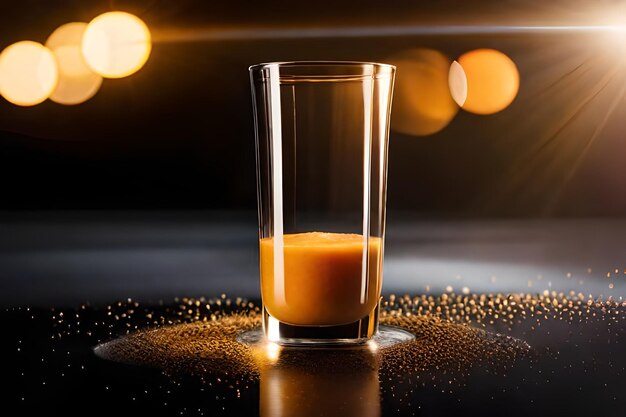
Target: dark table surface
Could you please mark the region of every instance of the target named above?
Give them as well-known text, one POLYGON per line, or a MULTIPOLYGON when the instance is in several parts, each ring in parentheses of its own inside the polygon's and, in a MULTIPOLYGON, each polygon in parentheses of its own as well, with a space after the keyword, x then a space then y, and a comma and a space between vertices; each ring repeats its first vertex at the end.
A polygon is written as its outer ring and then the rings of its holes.
POLYGON ((240 353, 232 328, 256 325, 259 318, 246 299, 259 306, 255 213, 134 213, 7 213, 0 217, 1 322, 4 333, 1 346, 8 389, 4 389, 5 408, 59 415, 153 414, 158 415, 419 415, 587 415, 591 413, 626 415, 626 328, 625 279, 626 221, 619 220, 417 221, 404 216, 389 214, 384 293, 410 294, 410 298, 388 297, 382 321, 412 330, 421 342, 375 352, 371 361, 368 352, 346 356, 345 352, 309 353, 282 351, 277 364, 250 365, 254 360, 240 353), (232 311, 248 314, 245 322, 230 323, 232 311), (107 347, 96 356, 93 347, 112 341, 107 347))
MULTIPOLYGON (((179 296, 211 296, 223 293, 236 296, 259 297, 256 213, 192 212, 37 212, 0 214, 0 274, 4 291, 0 292, 0 306, 74 306, 87 300, 95 305, 128 298, 154 302, 179 296)), ((404 293, 443 292, 449 286, 460 293, 464 286, 474 292, 540 292, 545 289, 564 291, 572 290, 601 295, 626 296, 626 281, 623 277, 626 266, 626 220, 615 219, 512 220, 431 221, 391 212, 387 221, 383 292, 404 293)))

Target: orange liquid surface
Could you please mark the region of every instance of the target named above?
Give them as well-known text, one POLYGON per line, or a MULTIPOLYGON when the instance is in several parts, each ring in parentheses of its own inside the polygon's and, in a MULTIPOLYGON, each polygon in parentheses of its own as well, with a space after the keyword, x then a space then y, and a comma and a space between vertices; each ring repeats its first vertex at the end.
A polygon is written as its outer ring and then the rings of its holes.
POLYGON ((285 323, 296 325, 336 325, 354 322, 364 317, 373 310, 380 296, 382 280, 382 257, 381 238, 369 237, 369 272, 366 276, 367 289, 362 301, 363 269, 363 236, 356 234, 309 232, 311 233, 287 234, 283 236, 283 251, 284 279, 277 275, 274 266, 274 238, 260 239, 261 292, 264 306, 273 317, 285 323))

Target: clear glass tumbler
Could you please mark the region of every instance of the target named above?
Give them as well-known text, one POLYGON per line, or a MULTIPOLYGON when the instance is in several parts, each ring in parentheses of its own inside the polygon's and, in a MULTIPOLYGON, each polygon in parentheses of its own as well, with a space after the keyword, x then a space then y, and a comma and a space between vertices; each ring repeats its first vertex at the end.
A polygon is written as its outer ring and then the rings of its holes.
POLYGON ((378 307, 381 294, 385 223, 388 134, 395 67, 386 64, 357 62, 311 62, 266 63, 250 67, 255 120, 260 249, 260 267, 264 330, 267 340, 284 344, 338 344, 363 342, 374 335, 378 327, 378 307))

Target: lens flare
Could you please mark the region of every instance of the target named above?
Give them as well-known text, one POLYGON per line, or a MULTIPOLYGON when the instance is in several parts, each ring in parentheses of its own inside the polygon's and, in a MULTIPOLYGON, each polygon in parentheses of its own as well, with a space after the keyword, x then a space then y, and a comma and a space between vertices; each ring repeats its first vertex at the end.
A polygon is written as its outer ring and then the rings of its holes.
POLYGON ((61 26, 52 33, 46 42, 46 46, 54 53, 58 64, 59 76, 58 85, 50 97, 51 100, 61 104, 74 105, 87 101, 96 94, 102 83, 102 77, 91 70, 85 62, 81 49, 83 35, 88 25, 81 22, 73 22, 61 26))
POLYGON ((10 45, 0 53, 0 94, 11 103, 22 106, 30 106, 38 104, 46 100, 52 93, 57 84, 58 78, 57 64, 53 54, 49 49, 38 43, 30 41, 23 41, 10 45))
POLYGON ((85 31, 82 42, 82 51, 88 66, 96 73, 107 78, 121 78, 133 74, 143 67, 151 53, 151 34, 145 23, 134 15, 124 12, 109 12, 101 15, 92 20, 85 31))
POLYGON ((472 113, 484 115, 496 113, 508 107, 518 94, 520 78, 518 70, 515 64, 508 56, 501 52, 493 49, 477 49, 464 54, 457 60, 464 72, 467 80, 467 98, 463 105, 463 109, 472 113))
POLYGON ((440 52, 428 49, 414 49, 390 58, 388 62, 397 66, 393 109, 392 114, 391 126, 393 130, 410 135, 422 136, 434 134, 447 126, 457 113, 459 108, 450 92, 449 84, 450 60, 440 52))

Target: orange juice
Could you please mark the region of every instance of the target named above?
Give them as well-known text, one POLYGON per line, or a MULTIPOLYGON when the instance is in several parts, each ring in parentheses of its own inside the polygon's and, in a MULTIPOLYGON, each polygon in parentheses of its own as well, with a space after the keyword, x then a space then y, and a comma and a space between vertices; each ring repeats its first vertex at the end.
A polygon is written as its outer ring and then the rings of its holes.
POLYGON ((284 323, 295 325, 314 325, 325 326, 352 323, 366 316, 374 309, 380 295, 382 280, 382 255, 381 238, 369 237, 368 262, 364 265, 364 240, 362 235, 354 234, 311 232, 284 235, 282 241, 282 254, 273 255, 275 246, 280 246, 280 242, 275 245, 275 238, 265 238, 260 240, 260 260, 262 300, 265 307, 271 316, 284 323), (282 268, 275 268, 275 257, 280 262, 282 258, 282 268), (368 268, 364 275, 363 270, 364 266, 368 268))

